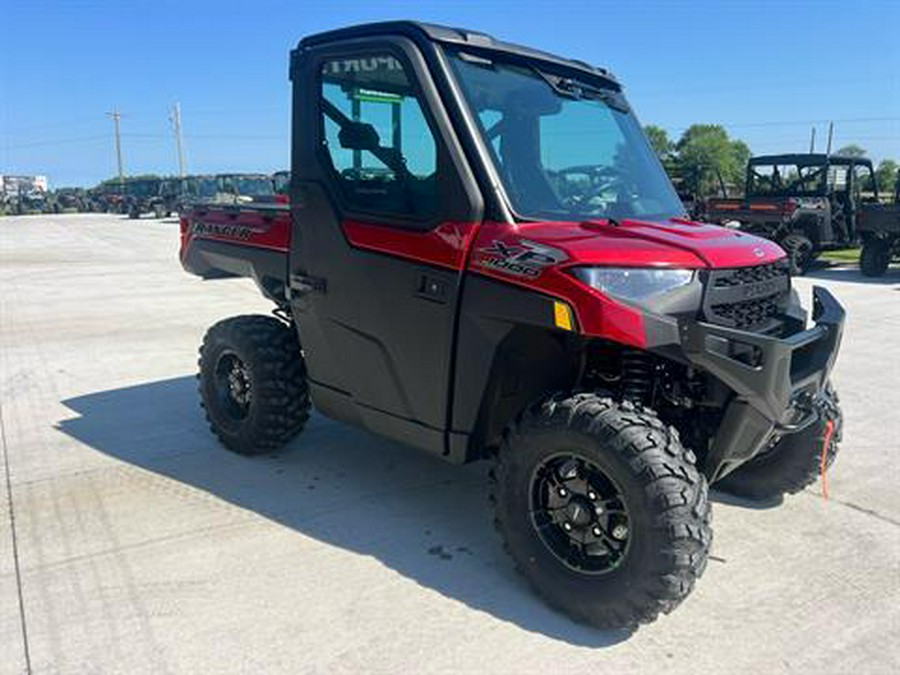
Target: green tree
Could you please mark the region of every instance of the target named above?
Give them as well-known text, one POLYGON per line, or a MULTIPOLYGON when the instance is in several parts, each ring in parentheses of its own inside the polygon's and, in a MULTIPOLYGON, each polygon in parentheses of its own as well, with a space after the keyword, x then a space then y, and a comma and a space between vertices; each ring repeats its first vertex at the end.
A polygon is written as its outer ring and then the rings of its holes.
POLYGON ((667 160, 674 149, 674 145, 669 138, 665 129, 654 125, 645 125, 644 130, 654 151, 661 161, 667 160))
POLYGON ((900 167, 896 161, 889 159, 884 159, 878 165, 876 172, 876 178, 879 192, 883 194, 892 194, 895 183, 898 177, 898 170, 900 167))
POLYGON ((677 152, 677 169, 682 176, 685 184, 694 194, 703 197, 717 193, 719 188, 719 176, 727 184, 742 185, 745 168, 751 154, 747 145, 742 141, 730 139, 722 125, 696 124, 688 128, 682 135, 675 147, 677 152))
POLYGON ((849 144, 838 149, 834 154, 847 157, 860 158, 866 156, 867 152, 865 149, 858 145, 854 144, 849 144))

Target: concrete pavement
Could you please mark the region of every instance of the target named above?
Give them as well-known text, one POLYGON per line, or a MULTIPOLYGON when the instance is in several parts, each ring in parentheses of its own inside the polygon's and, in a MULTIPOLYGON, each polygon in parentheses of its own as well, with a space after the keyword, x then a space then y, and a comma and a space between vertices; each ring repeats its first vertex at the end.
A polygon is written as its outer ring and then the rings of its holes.
POLYGON ((713 559, 695 591, 678 610, 631 636, 583 628, 543 606, 517 577, 491 529, 483 464, 457 468, 315 415, 306 431, 284 451, 250 460, 221 450, 206 429, 195 391, 196 350, 207 327, 222 317, 271 309, 247 280, 200 281, 182 272, 177 260, 177 222, 95 215, 0 217, 0 415, 4 458, 0 491, 0 673, 34 673, 569 672, 891 673, 900 671, 900 278, 897 268, 882 280, 865 280, 854 270, 827 270, 797 282, 807 300, 812 282, 828 286, 848 308, 849 322, 836 377, 846 416, 845 441, 830 479, 831 501, 823 502, 816 488, 764 509, 716 496, 713 559))

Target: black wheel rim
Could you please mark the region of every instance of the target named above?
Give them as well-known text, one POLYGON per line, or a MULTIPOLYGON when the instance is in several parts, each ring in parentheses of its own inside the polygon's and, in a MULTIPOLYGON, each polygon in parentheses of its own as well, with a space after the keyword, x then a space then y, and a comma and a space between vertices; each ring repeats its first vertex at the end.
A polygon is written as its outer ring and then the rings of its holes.
POLYGON ((243 420, 248 415, 252 400, 252 384, 249 372, 244 363, 235 353, 226 351, 219 356, 216 364, 214 381, 217 399, 223 411, 234 420, 243 420))
POLYGON ((564 453, 549 458, 537 467, 532 477, 530 493, 531 521, 541 541, 557 559, 570 569, 584 574, 603 574, 619 568, 627 554, 632 536, 630 517, 621 491, 614 481, 594 463, 575 453, 564 453))

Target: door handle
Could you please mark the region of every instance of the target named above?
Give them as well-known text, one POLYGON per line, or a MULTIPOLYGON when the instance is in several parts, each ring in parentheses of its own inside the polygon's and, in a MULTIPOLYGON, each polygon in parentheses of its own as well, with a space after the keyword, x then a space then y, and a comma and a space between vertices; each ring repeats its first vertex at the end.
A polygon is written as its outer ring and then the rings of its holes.
POLYGON ((289 284, 291 290, 302 294, 312 292, 326 293, 327 288, 327 283, 325 279, 320 277, 315 277, 296 273, 290 275, 289 284))

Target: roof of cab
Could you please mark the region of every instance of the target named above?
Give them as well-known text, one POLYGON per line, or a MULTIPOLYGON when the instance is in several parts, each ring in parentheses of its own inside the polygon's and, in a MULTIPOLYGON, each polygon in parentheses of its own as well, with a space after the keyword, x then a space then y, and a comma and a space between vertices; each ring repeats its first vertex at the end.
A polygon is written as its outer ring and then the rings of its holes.
POLYGON ((590 75, 608 80, 614 84, 619 84, 614 75, 607 69, 591 65, 582 61, 564 58, 550 53, 519 45, 500 41, 485 33, 464 29, 404 20, 369 23, 356 25, 314 34, 301 39, 298 45, 298 50, 342 40, 382 35, 402 35, 414 39, 468 47, 477 51, 488 51, 501 53, 516 57, 537 60, 584 72, 590 75))
POLYGON ((863 157, 853 157, 838 155, 830 155, 822 153, 794 153, 792 154, 770 155, 763 155, 752 157, 749 163, 753 165, 760 164, 786 164, 809 165, 823 165, 827 163, 837 163, 841 164, 850 163, 871 163, 870 159, 863 157))

